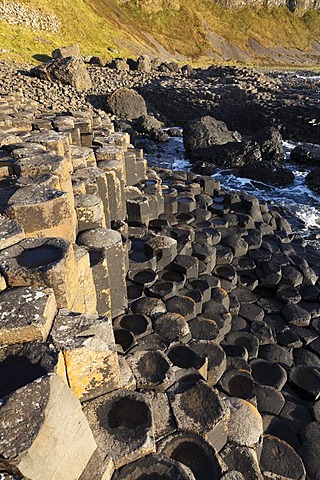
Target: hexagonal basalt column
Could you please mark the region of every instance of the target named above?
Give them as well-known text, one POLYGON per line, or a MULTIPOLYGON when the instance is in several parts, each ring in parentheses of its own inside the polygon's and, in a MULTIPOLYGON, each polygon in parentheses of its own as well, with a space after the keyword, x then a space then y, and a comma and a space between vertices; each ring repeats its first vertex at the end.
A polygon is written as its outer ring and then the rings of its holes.
POLYGON ((220 397, 219 393, 203 381, 199 381, 198 383, 182 393, 175 395, 171 402, 172 409, 179 429, 196 433, 203 435, 206 440, 218 451, 223 447, 227 440, 227 430, 230 413, 226 402, 220 397))
POLYGON ((100 198, 95 195, 81 194, 75 196, 75 208, 77 216, 78 224, 78 232, 90 229, 97 228, 102 228, 106 227, 105 217, 104 215, 103 204, 100 198))
POLYGON ((51 334, 55 347, 61 351, 65 365, 69 384, 77 398, 83 401, 91 399, 120 387, 120 373, 118 359, 112 327, 110 318, 87 315, 81 315, 62 310, 55 320, 51 334))
POLYGON ((73 246, 66 240, 59 238, 50 239, 46 238, 42 239, 25 239, 18 244, 2 251, 0 255, 0 269, 7 280, 8 286, 13 287, 19 286, 50 287, 53 289, 58 307, 78 311, 83 303, 78 297, 79 289, 79 277, 76 264, 73 246))
POLYGON ((120 473, 115 478, 118 480, 142 480, 148 478, 162 478, 168 480, 195 480, 193 474, 180 463, 174 460, 157 455, 152 454, 129 465, 122 469, 120 473))
POLYGON ((140 190, 134 187, 126 188, 126 203, 128 219, 129 222, 136 222, 148 225, 149 223, 149 205, 148 198, 142 194, 140 190))
POLYGON ((123 313, 127 305, 126 279, 127 251, 126 247, 123 245, 120 233, 110 229, 99 228, 99 229, 88 230, 80 234, 78 239, 78 243, 84 246, 89 252, 92 259, 92 264, 94 261, 94 257, 98 257, 98 261, 93 270, 93 274, 98 300, 98 313, 104 315, 107 305, 105 300, 101 296, 105 297, 105 289, 110 287, 111 314, 113 318, 123 313), (107 280, 107 270, 109 273, 109 280, 107 280))
POLYGON ((98 168, 94 167, 90 167, 78 169, 74 174, 72 179, 80 181, 84 183, 85 189, 84 193, 93 195, 97 195, 102 201, 103 205, 106 224, 108 226, 110 226, 111 218, 111 212, 110 214, 111 205, 109 199, 109 193, 107 177, 105 172, 98 168))
POLYGON ((138 388, 150 389, 160 391, 166 390, 175 380, 174 371, 173 371, 171 362, 165 354, 159 350, 142 350, 129 354, 126 358, 129 365, 136 379, 138 388))
POLYGON ((121 220, 125 219, 126 215, 125 190, 125 174, 124 169, 123 160, 104 160, 97 163, 99 169, 101 169, 106 175, 108 186, 109 195, 110 213, 112 220, 121 220))
POLYGON ((155 453, 155 444, 153 434, 153 423, 152 414, 149 401, 143 394, 124 390, 119 390, 98 398, 86 404, 84 410, 98 445, 104 456, 111 456, 114 462, 115 467, 119 468, 150 453, 155 453))
POLYGON ((75 215, 73 207, 70 203, 68 194, 64 192, 46 187, 34 185, 29 187, 22 188, 16 191, 9 200, 6 212, 9 218, 16 219, 24 229, 27 237, 44 237, 48 236, 55 237, 61 237, 71 241, 75 241, 76 227, 75 215))
POLYGON ((148 241, 145 246, 145 250, 147 254, 151 254, 157 258, 157 268, 161 269, 171 263, 177 255, 177 241, 167 236, 161 235, 157 235, 148 241))
POLYGON ((8 472, 18 473, 24 477, 36 480, 77 480, 82 473, 96 448, 96 444, 86 418, 81 409, 81 405, 64 382, 55 374, 41 378, 7 396, 1 404, 0 409, 0 422, 3 427, 0 437, 0 445, 2 456, 1 463, 8 472))
POLYGON ((79 306, 77 311, 82 312, 90 314, 97 314, 97 297, 93 277, 92 270, 90 266, 90 256, 86 249, 79 246, 76 243, 74 246, 74 252, 78 275, 79 275, 78 292, 78 299, 75 303, 79 306))
POLYGON ((36 289, 29 287, 17 287, 19 288, 8 289, 0 294, 0 344, 5 345, 19 343, 23 343, 38 340, 46 340, 47 338, 57 311, 57 307, 55 297, 52 289, 45 289, 40 287, 36 289))
POLYGON ((6 217, 0 215, 0 251, 13 245, 19 242, 25 238, 25 234, 22 227, 20 225, 16 220, 10 220, 6 217))
POLYGON ((30 156, 27 155, 17 159, 14 164, 14 171, 19 177, 24 176, 29 176, 33 178, 48 174, 55 176, 59 179, 59 189, 68 193, 72 193, 71 174, 73 170, 72 164, 68 157, 63 157, 47 152, 43 152, 43 153, 30 156))
POLYGON ((198 435, 192 433, 180 432, 169 436, 160 442, 158 451, 160 454, 179 462, 189 468, 197 480, 207 480, 208 478, 217 479, 221 477, 222 473, 222 463, 220 458, 210 444, 198 435))

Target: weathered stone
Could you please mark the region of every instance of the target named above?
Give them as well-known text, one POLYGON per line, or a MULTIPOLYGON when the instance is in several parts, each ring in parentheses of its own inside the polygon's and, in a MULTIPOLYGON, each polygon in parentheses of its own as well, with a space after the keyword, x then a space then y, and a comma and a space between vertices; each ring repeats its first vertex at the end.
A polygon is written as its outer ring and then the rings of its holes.
POLYGON ((157 455, 151 454, 149 456, 139 460, 123 468, 119 474, 115 476, 115 480, 141 480, 153 476, 157 476, 160 478, 165 478, 169 480, 195 480, 195 478, 189 469, 177 461, 157 455))
MULTIPOLYGON (((107 268, 109 275, 109 284, 106 285, 103 280, 99 278, 98 268, 93 270, 93 275, 97 291, 103 294, 105 288, 110 284, 110 296, 112 317, 115 317, 124 312, 127 305, 127 300, 125 280, 126 275, 127 255, 126 249, 123 245, 120 233, 110 229, 98 228, 99 229, 88 230, 79 235, 78 239, 78 243, 86 247, 92 257, 99 257, 102 263, 106 259, 107 268)), ((97 310, 102 314, 105 312, 97 310)), ((101 308, 103 308, 101 299, 101 308)))
POLYGON ((100 448, 97 448, 91 457, 91 458, 84 471, 78 480, 109 480, 113 477, 114 471, 114 466, 113 461, 111 456, 104 457, 103 453, 102 453, 100 448))
POLYGON ((196 479, 200 480, 204 480, 208 478, 220 478, 222 471, 221 460, 211 445, 200 436, 192 433, 180 432, 171 435, 164 439, 159 444, 159 453, 175 460, 187 466, 192 472, 196 479))
POLYGON ((82 314, 81 315, 62 310, 55 320, 51 334, 55 347, 60 351, 64 361, 69 384, 76 397, 83 401, 91 399, 120 387, 120 373, 118 360, 112 327, 110 319, 82 314))
POLYGON ((206 356, 208 358, 207 375, 207 380, 210 386, 215 386, 223 374, 226 368, 226 357, 225 353, 221 347, 216 343, 212 341, 208 340, 193 340, 189 345, 191 349, 195 351, 198 355, 202 356, 206 356))
POLYGON ((6 397, 0 408, 0 416, 3 427, 0 437, 2 456, 1 462, 10 473, 11 470, 20 472, 26 478, 40 480, 44 478, 52 480, 59 479, 77 480, 82 473, 96 448, 96 445, 87 421, 81 409, 81 405, 64 382, 56 374, 42 377, 6 397))
POLYGON ((222 388, 228 395, 241 398, 245 400, 252 401, 255 396, 255 388, 254 384, 253 379, 249 371, 235 368, 232 368, 227 371, 223 375, 220 380, 220 385, 222 388))
POLYGON ((14 219, 21 225, 24 230, 27 237, 61 237, 71 241, 75 241, 76 221, 72 205, 70 205, 69 196, 67 193, 45 187, 34 185, 36 186, 22 188, 16 191, 9 201, 6 213, 10 219, 14 219))
POLYGON ((263 480, 263 476, 260 469, 258 460, 257 455, 254 449, 242 446, 238 446, 230 444, 227 444, 224 449, 220 453, 221 457, 226 464, 230 470, 235 470, 239 472, 243 475, 246 480, 263 480))
POLYGON ((92 86, 92 82, 88 71, 83 61, 79 58, 71 56, 60 58, 34 68, 32 72, 34 76, 47 80, 73 86, 78 92, 89 90, 92 86))
POLYGON ((267 413, 275 415, 279 415, 281 411, 285 404, 285 399, 281 392, 275 388, 267 385, 256 385, 255 390, 256 390, 257 406, 260 413, 267 413))
POLYGON ((80 57, 80 49, 78 45, 76 44, 72 44, 74 45, 60 47, 52 51, 52 56, 54 59, 65 58, 70 56, 79 57, 80 57))
POLYGON ((79 292, 79 276, 75 258, 73 245, 61 238, 44 239, 27 239, 22 241, 18 244, 2 251, 0 255, 0 269, 4 274, 8 284, 11 287, 21 286, 46 287, 52 288, 59 308, 67 308, 71 310, 81 312, 83 305, 83 300, 78 296, 79 292))
POLYGON ((165 354, 159 350, 140 350, 133 353, 128 354, 126 358, 129 365, 136 379, 138 388, 151 389, 159 391, 164 391, 175 381, 171 362, 165 354))
POLYGON ((182 430, 189 431, 203 435, 218 452, 227 440, 227 426, 230 414, 227 404, 220 398, 219 393, 203 381, 200 381, 194 386, 184 392, 176 395, 171 401, 172 408, 178 427, 182 430))
POLYGON ((118 89, 113 92, 107 100, 107 106, 111 111, 114 114, 121 118, 124 118, 128 120, 136 119, 136 118, 147 115, 147 109, 146 104, 142 96, 138 94, 135 90, 123 87, 118 89))
POLYGON ((162 315, 153 321, 154 330, 170 342, 179 341, 187 343, 191 338, 191 333, 187 322, 183 315, 177 313, 169 312, 162 315))
POLYGON ((154 426, 154 433, 156 442, 167 436, 172 433, 176 430, 176 426, 173 415, 171 410, 169 401, 168 397, 166 393, 150 391, 146 394, 150 397, 153 418, 154 426))
POLYGON ((230 417, 228 427, 228 441, 240 445, 254 448, 258 445, 263 432, 263 428, 262 419, 257 409, 252 404, 245 400, 233 397, 229 399, 230 417))
POLYGON ((103 208, 103 204, 101 200, 98 196, 85 194, 82 194, 75 196, 75 208, 77 216, 78 226, 78 232, 90 229, 98 228, 102 228, 106 227, 106 225, 103 208))
POLYGON ((291 446, 278 438, 271 435, 265 435, 264 437, 263 446, 261 454, 261 468, 263 472, 272 472, 273 474, 280 475, 286 478, 298 480, 304 480, 306 476, 305 468, 301 459, 291 446))
POLYGON ((15 220, 11 220, 6 218, 7 217, 0 216, 0 250, 7 248, 17 243, 25 238, 25 235, 23 229, 19 223, 15 220))
POLYGON ((46 340, 48 336, 55 316, 57 311, 57 306, 54 294, 52 289, 24 287, 9 289, 0 294, 0 344, 8 344, 23 343, 38 340, 46 340))
POLYGON ((155 446, 153 434, 153 422, 151 410, 148 399, 143 394, 120 389, 112 393, 100 397, 88 403, 84 406, 84 412, 87 417, 94 436, 98 446, 104 456, 111 456, 114 462, 115 467, 119 468, 144 456, 151 453, 155 453, 155 446))
POLYGON ((115 328, 120 328, 128 330, 136 337, 134 338, 140 338, 151 333, 152 329, 152 324, 150 320, 147 316, 140 314, 126 314, 116 318, 113 323, 115 328))
POLYGON ((233 132, 229 132, 225 123, 217 120, 214 117, 206 116, 191 122, 184 128, 183 136, 184 134, 184 145, 188 154, 194 156, 197 150, 201 148, 209 147, 212 145, 223 144, 234 140, 233 132))

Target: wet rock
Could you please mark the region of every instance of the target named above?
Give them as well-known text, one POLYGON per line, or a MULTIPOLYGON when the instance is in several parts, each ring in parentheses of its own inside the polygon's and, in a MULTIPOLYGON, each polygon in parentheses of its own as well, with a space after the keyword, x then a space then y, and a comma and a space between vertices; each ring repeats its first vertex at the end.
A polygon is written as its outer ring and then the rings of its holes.
POLYGON ((275 161, 273 160, 281 161, 285 161, 285 155, 283 151, 283 140, 281 135, 278 129, 274 127, 270 126, 259 130, 253 135, 252 140, 258 143, 260 147, 262 155, 262 159, 265 161, 275 161))
POLYGON ((319 165, 320 157, 320 146, 313 144, 300 144, 293 149, 290 154, 290 158, 293 162, 301 165, 312 166, 316 167, 319 165))
POLYGON ((315 192, 315 193, 320 194, 320 186, 319 177, 320 169, 314 168, 307 174, 305 181, 309 188, 315 192))
POLYGON ((261 162, 240 166, 236 171, 236 175, 244 178, 248 178, 267 184, 276 185, 274 186, 284 187, 292 184, 294 180, 294 176, 292 172, 281 164, 273 161, 272 163, 266 162, 261 161, 261 162))
POLYGON ((197 157, 197 149, 206 148, 212 145, 222 144, 234 141, 234 137, 233 133, 229 131, 225 123, 217 120, 214 117, 206 116, 193 121, 186 125, 183 132, 184 144, 187 154, 193 157, 197 157))

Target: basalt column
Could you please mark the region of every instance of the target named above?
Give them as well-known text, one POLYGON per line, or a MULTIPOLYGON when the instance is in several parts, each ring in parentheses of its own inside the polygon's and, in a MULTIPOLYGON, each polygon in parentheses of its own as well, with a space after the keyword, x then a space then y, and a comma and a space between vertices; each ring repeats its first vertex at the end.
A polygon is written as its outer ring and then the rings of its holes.
POLYGON ((98 298, 98 304, 97 308, 100 315, 106 315, 105 310, 107 307, 108 296, 107 291, 109 287, 109 298, 111 305, 111 314, 113 318, 123 313, 127 306, 126 274, 127 256, 127 248, 123 245, 120 233, 110 229, 100 228, 86 231, 80 234, 77 242, 88 250, 92 260, 93 275, 98 298), (96 257, 96 262, 93 261, 96 257))
MULTIPOLYGON (((66 240, 59 238, 48 238, 44 239, 26 239, 17 244, 2 251, 0 257, 0 269, 6 280, 9 287, 25 286, 44 287, 52 287, 59 308, 67 308, 72 311, 82 312, 85 311, 85 306, 81 292, 81 281, 78 270, 74 250, 74 246, 66 240)), ((93 313, 95 310, 94 305, 90 308, 93 313)))

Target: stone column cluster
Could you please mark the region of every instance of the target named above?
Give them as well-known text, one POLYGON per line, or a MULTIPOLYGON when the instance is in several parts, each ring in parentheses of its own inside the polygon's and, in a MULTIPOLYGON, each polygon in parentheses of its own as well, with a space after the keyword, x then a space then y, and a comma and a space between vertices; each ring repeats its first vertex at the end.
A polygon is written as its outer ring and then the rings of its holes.
POLYGON ((214 178, 160 168, 148 169, 142 151, 134 149, 127 134, 115 133, 108 115, 81 111, 58 114, 40 109, 18 95, 0 96, 0 470, 7 480, 107 480, 159 478, 189 480, 259 480, 265 479, 303 480, 316 477, 319 445, 320 351, 320 252, 292 232, 290 224, 273 208, 245 193, 224 191, 214 178))

